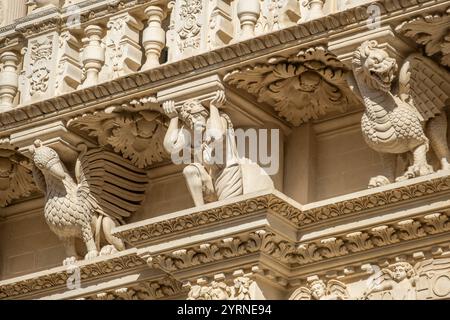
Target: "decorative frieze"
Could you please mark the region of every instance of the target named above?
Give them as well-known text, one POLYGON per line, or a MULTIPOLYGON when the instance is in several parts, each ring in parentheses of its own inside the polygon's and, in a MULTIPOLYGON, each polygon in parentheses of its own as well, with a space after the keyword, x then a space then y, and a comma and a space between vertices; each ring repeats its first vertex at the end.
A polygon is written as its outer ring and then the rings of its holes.
MULTIPOLYGON (((19 297, 34 295, 42 295, 44 291, 55 290, 67 291, 67 282, 73 273, 68 272, 68 268, 64 267, 58 269, 44 274, 33 275, 17 281, 11 280, 0 281, 0 299, 13 299, 19 297)), ((86 281, 98 279, 119 273, 138 269, 145 265, 145 261, 139 257, 134 253, 126 252, 121 254, 94 262, 83 262, 76 265, 79 269, 80 273, 81 281, 86 281)))
POLYGON ((126 287, 118 288, 78 298, 76 300, 147 300, 164 299, 177 298, 186 295, 187 291, 180 282, 171 277, 166 277, 158 280, 146 280, 126 287))
POLYGON ((250 287, 254 284, 254 280, 251 278, 252 274, 244 274, 242 270, 241 271, 235 272, 232 279, 228 279, 224 274, 215 275, 213 280, 209 282, 204 279, 198 279, 196 285, 192 285, 189 283, 185 284, 185 287, 189 288, 189 291, 187 300, 250 300, 252 299, 250 291, 251 291, 250 287))

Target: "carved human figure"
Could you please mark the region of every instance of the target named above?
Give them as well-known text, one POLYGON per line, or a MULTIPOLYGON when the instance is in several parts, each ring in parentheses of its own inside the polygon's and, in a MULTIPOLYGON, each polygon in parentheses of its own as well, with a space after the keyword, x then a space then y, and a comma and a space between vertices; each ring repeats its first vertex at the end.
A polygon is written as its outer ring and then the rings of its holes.
POLYGON ((201 286, 199 285, 192 286, 189 292, 187 300, 228 300, 232 294, 230 289, 225 282, 212 281, 210 285, 205 285, 201 286))
POLYGON ((377 292, 385 291, 389 290, 393 300, 416 300, 416 291, 415 287, 416 275, 415 271, 411 264, 404 262, 399 262, 389 266, 389 267, 381 270, 381 274, 376 276, 370 283, 369 287, 363 294, 363 296, 366 300, 370 294, 377 292))
MULTIPOLYGON (((122 163, 103 151, 104 160, 99 158, 96 152, 82 148, 75 166, 76 182, 71 176, 56 151, 44 145, 40 140, 36 140, 34 146, 30 148, 34 165, 33 170, 33 175, 37 185, 45 194, 45 203, 44 214, 46 221, 50 228, 64 243, 67 256, 63 264, 69 264, 77 260, 77 253, 75 247, 75 238, 81 238, 85 244, 87 249, 86 259, 90 259, 100 255, 110 254, 125 249, 123 241, 112 235, 112 229, 123 222, 123 218, 130 215, 133 207, 127 206, 125 198, 129 196, 130 192, 137 192, 133 197, 138 196, 140 186, 138 182, 133 183, 131 179, 122 181, 118 176, 113 183, 107 183, 111 176, 107 171, 114 167, 120 168, 122 176, 131 171, 122 163), (100 249, 101 244, 106 242, 105 246, 100 249), (121 207, 116 207, 117 203, 121 203, 121 207)), ((132 177, 139 180, 138 176, 134 175, 132 177)))
POLYGON ((444 83, 450 79, 449 73, 442 70, 427 58, 415 54, 408 57, 403 65, 399 74, 398 89, 393 86, 398 67, 395 59, 390 57, 386 51, 377 47, 378 43, 374 41, 366 41, 355 51, 353 59, 353 71, 357 86, 354 86, 356 93, 360 95, 366 107, 362 119, 362 130, 365 141, 373 149, 382 155, 385 172, 383 176, 378 176, 371 179, 368 187, 374 187, 387 184, 395 180, 399 181, 432 173, 433 169, 427 161, 427 154, 430 143, 441 164, 441 169, 446 170, 450 169, 449 161, 450 155, 447 143, 447 120, 445 110, 448 97, 450 93, 444 91, 440 88, 439 83, 444 83), (404 173, 395 179, 397 155, 405 154, 410 165, 404 173))
MULTIPOLYGON (((164 147, 171 154, 178 154, 188 143, 193 149, 193 162, 186 166, 183 171, 187 185, 196 206, 200 206, 206 203, 235 197, 245 193, 242 168, 238 155, 233 126, 227 114, 219 111, 226 101, 224 91, 218 91, 215 98, 211 101, 209 111, 198 100, 191 100, 185 103, 178 112, 173 101, 168 101, 163 104, 164 113, 171 119, 164 141, 164 147), (183 122, 180 129, 179 121, 183 122)), ((254 187, 262 189, 273 187, 271 179, 267 176, 262 175, 259 179, 255 176, 254 187)))
POLYGON ((344 300, 349 299, 349 295, 345 284, 339 281, 335 280, 330 280, 326 283, 320 279, 315 279, 311 281, 310 280, 307 287, 300 287, 291 295, 290 300, 344 300))

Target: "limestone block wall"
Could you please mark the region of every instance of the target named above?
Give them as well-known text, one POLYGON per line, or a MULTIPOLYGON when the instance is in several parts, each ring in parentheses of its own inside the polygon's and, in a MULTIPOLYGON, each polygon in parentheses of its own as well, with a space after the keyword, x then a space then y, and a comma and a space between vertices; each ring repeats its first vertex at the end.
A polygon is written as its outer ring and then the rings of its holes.
POLYGON ((48 269, 54 267, 59 266, 65 255, 63 245, 59 240, 49 229, 45 221, 42 209, 38 209, 20 217, 8 218, 0 223, 0 257, 1 262, 0 277, 2 280, 19 276, 30 273, 48 269))

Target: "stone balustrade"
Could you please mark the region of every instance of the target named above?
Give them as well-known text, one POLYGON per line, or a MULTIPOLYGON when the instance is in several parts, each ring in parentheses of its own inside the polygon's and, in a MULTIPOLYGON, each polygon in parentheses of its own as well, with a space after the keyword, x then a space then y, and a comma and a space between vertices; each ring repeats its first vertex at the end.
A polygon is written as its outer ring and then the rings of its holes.
POLYGON ((0 17, 0 42, 6 43, 0 47, 0 76, 0 111, 8 110, 17 105, 29 104, 134 73, 151 69, 164 63, 176 61, 253 37, 315 19, 332 12, 360 4, 365 1, 349 1, 343 2, 319 0, 182 0, 178 1, 158 0, 144 3, 138 0, 120 1, 93 0, 89 1, 75 0, 27 0, 13 1, 1 0, 0 17), (11 38, 16 40, 11 46, 11 38))

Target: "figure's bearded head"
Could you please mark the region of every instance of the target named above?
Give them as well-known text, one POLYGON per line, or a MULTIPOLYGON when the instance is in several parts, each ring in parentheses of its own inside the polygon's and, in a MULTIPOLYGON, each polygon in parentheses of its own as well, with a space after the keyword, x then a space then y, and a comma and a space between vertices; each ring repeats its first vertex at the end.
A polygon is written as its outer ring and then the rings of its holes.
POLYGON ((194 101, 189 101, 185 103, 182 107, 180 111, 180 115, 181 119, 185 122, 188 127, 192 129, 202 129, 206 126, 206 122, 209 115, 208 111, 199 101, 193 100, 194 101))
POLYGON ((37 168, 43 172, 44 174, 48 173, 57 178, 62 180, 65 176, 65 171, 61 161, 57 153, 52 149, 43 145, 43 143, 39 140, 35 140, 34 145, 29 149, 32 155, 32 159, 37 168))
POLYGON ((385 92, 389 92, 397 70, 398 66, 395 59, 390 57, 386 51, 381 49, 377 48, 378 44, 375 40, 370 41, 366 41, 355 51, 352 62, 355 74, 361 78, 369 88, 385 92))

